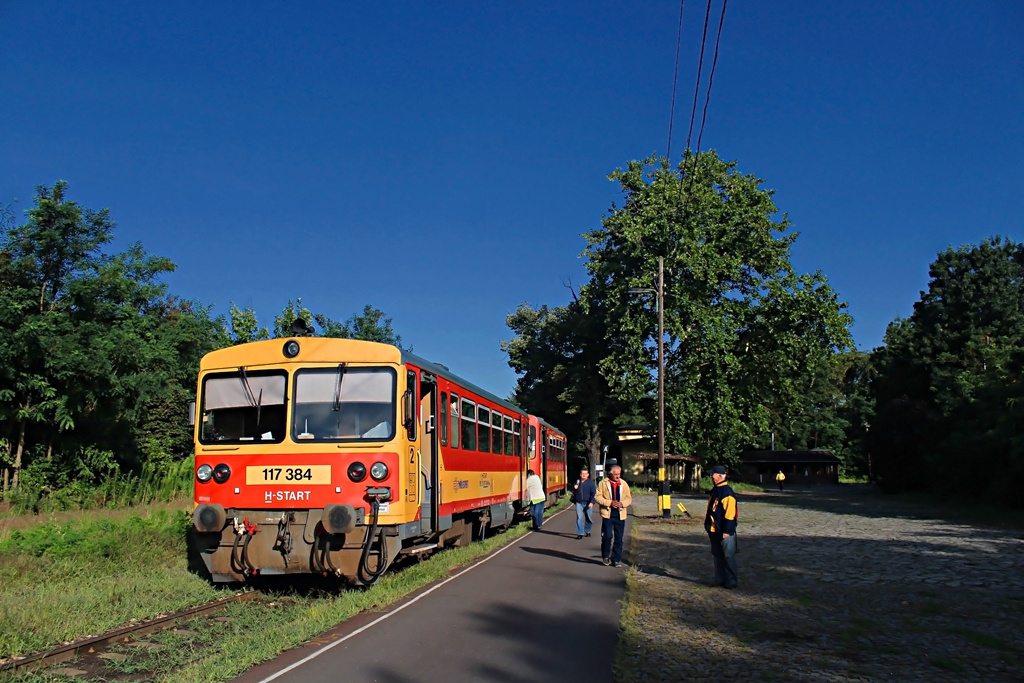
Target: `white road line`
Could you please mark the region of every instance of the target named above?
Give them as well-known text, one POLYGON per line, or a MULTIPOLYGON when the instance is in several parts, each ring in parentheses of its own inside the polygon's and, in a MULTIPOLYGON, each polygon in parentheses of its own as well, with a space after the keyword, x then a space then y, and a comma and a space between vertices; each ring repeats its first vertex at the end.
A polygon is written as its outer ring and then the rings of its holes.
MULTIPOLYGON (((531 531, 460 572, 425 591, 411 600, 347 635, 327 645, 283 669, 259 681, 258 683, 268 683, 318 657, 338 645, 359 634, 398 613, 450 582, 475 569, 526 538, 535 531, 531 531)), ((566 508, 554 514, 548 519, 552 519, 570 508, 566 508)))

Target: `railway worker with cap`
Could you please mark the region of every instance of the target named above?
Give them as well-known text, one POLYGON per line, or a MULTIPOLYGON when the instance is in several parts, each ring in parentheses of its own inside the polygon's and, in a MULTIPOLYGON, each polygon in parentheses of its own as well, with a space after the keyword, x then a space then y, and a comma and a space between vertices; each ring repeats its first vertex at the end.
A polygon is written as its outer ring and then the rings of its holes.
POLYGON ((628 484, 621 480, 621 466, 613 463, 608 470, 608 477, 602 480, 598 486, 595 499, 599 506, 602 519, 601 540, 602 562, 607 566, 619 567, 622 558, 623 540, 627 510, 631 503, 631 494, 628 484))
POLYGON ((580 472, 580 476, 574 487, 571 499, 575 506, 577 517, 576 529, 577 533, 576 539, 583 538, 584 533, 588 538, 591 534, 592 524, 591 512, 595 501, 596 491, 596 485, 590 477, 588 468, 584 467, 580 472))
POLYGON ((786 477, 781 468, 777 474, 775 478, 778 484, 780 492, 784 490, 784 484, 786 477))
POLYGON ((531 469, 527 470, 526 487, 526 498, 530 504, 530 510, 533 522, 533 530, 538 531, 542 528, 543 521, 544 505, 546 496, 543 485, 539 476, 531 469))
POLYGON ((709 536, 714 563, 716 584, 729 589, 736 588, 738 584, 738 577, 735 558, 736 544, 736 531, 738 516, 738 507, 734 492, 726 481, 727 475, 725 467, 717 464, 709 472, 714 485, 709 496, 705 520, 705 528, 709 536))

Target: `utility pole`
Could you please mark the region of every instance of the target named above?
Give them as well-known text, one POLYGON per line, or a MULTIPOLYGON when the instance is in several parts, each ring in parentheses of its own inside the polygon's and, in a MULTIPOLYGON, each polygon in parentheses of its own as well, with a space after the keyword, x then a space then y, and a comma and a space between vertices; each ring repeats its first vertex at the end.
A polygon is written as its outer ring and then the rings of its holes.
POLYGON ((665 451, 664 349, 664 256, 658 256, 658 282, 656 291, 649 288, 629 288, 629 294, 655 294, 658 316, 657 367, 658 388, 658 507, 664 518, 671 518, 671 488, 666 476, 665 451))
POLYGON ((671 492, 670 483, 666 477, 665 450, 665 408, 664 385, 664 257, 659 255, 658 264, 658 283, 657 296, 658 318, 658 468, 659 507, 664 518, 671 518, 671 492))

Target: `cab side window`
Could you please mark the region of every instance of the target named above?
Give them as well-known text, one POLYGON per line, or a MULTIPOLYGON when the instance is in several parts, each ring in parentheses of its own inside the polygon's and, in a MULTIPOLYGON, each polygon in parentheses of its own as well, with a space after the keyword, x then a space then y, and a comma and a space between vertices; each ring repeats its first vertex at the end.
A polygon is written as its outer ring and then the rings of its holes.
POLYGON ((460 430, 459 407, 459 396, 453 393, 450 399, 450 422, 451 444, 452 448, 458 448, 460 444, 460 430))

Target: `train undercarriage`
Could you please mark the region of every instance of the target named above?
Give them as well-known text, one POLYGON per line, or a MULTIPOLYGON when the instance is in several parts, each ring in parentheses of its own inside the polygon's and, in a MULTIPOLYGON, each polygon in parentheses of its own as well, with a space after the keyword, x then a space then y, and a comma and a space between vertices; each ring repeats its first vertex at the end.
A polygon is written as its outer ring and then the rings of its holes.
POLYGON ((225 509, 215 505, 199 505, 193 514, 192 546, 214 583, 245 582, 258 576, 311 574, 332 577, 354 586, 371 585, 397 560, 425 557, 438 549, 463 546, 485 537, 491 528, 507 528, 522 510, 510 503, 466 511, 438 519, 440 529, 425 529, 421 520, 399 525, 380 525, 373 507, 368 511, 350 506, 331 505, 324 509, 293 510, 225 509))

